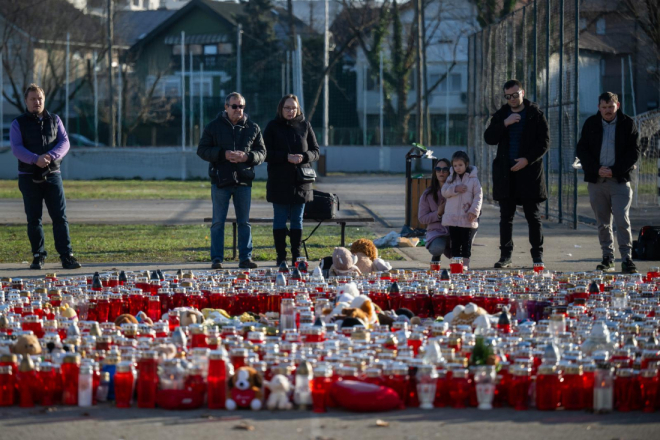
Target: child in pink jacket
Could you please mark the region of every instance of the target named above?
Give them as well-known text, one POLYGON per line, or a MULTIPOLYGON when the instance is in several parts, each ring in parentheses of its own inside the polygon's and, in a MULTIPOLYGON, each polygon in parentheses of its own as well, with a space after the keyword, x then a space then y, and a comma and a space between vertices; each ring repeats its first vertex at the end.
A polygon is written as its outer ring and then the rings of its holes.
POLYGON ((483 194, 476 167, 471 167, 468 155, 462 151, 457 151, 452 157, 452 173, 441 190, 443 196, 447 199, 442 224, 448 227, 451 241, 452 255, 456 257, 463 257, 465 266, 469 266, 469 262, 471 255, 471 246, 470 233, 472 229, 478 228, 478 218, 480 214, 483 200, 483 194))

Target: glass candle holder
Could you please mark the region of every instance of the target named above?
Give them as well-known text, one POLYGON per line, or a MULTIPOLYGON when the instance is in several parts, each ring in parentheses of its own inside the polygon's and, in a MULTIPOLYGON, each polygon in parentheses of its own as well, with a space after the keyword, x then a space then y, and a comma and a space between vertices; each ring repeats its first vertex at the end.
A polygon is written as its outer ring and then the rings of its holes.
POLYGON ((64 405, 78 405, 78 382, 80 370, 80 356, 74 353, 72 354, 68 354, 64 357, 61 369, 63 388, 63 393, 62 400, 64 405))
POLYGON ((585 394, 583 387, 584 385, 585 379, 582 366, 572 364, 564 368, 563 373, 563 381, 561 384, 561 396, 563 405, 566 410, 581 410, 585 408, 584 398, 585 394))
POLYGON ((132 397, 134 393, 135 385, 136 373, 133 367, 133 363, 129 361, 123 361, 118 363, 114 379, 115 396, 116 406, 119 408, 129 408, 131 405, 132 397))
POLYGON ((628 412, 632 410, 633 388, 634 383, 633 370, 629 368, 622 368, 617 371, 614 383, 614 398, 615 408, 619 411, 624 412, 628 412))
POLYGON ((531 383, 531 368, 524 365, 516 364, 510 368, 511 380, 508 392, 508 397, 509 405, 513 407, 516 410, 527 410, 529 405, 529 390, 531 383))
POLYGON ((601 364, 596 370, 594 375, 593 396, 593 410, 596 412, 611 412, 614 407, 614 378, 612 368, 607 364, 601 364))
POLYGON ((654 412, 658 403, 658 388, 659 386, 658 369, 646 369, 641 372, 640 383, 641 381, 641 393, 644 412, 654 412))
POLYGON ((452 261, 450 264, 450 273, 453 274, 462 274, 464 269, 463 262, 463 258, 461 257, 454 257, 453 259, 452 257, 452 261))
POLYGON ((13 370, 11 366, 5 365, 0 367, 0 406, 10 406, 14 405, 15 387, 15 379, 13 370))
POLYGON ((476 368, 474 378, 479 410, 490 410, 494 407, 492 405, 495 393, 495 368, 491 366, 480 366, 476 368))
POLYGON ((332 370, 324 367, 316 367, 313 371, 313 377, 311 387, 313 412, 318 413, 322 413, 327 411, 327 407, 326 403, 329 391, 332 384, 332 370))
POLYGON ((207 376, 208 384, 207 394, 208 396, 208 405, 210 409, 224 409, 227 393, 227 382, 228 356, 224 349, 212 351, 209 356, 208 378, 207 376))
POLYGON ((537 409, 542 411, 555 410, 560 406, 561 386, 559 374, 555 365, 542 364, 538 369, 536 383, 536 403, 537 409))
POLYGON ((137 382, 138 408, 155 408, 156 394, 158 384, 157 365, 157 353, 154 351, 147 351, 142 353, 141 357, 138 363, 138 370, 139 372, 137 382))
POLYGON ((456 369, 452 371, 451 378, 449 381, 449 387, 450 403, 453 408, 466 408, 468 405, 471 385, 471 381, 469 377, 469 373, 467 369, 456 369))
POLYGON ((416 376, 417 380, 417 393, 419 401, 419 407, 428 410, 433 409, 437 386, 438 373, 433 365, 422 365, 418 367, 416 376))

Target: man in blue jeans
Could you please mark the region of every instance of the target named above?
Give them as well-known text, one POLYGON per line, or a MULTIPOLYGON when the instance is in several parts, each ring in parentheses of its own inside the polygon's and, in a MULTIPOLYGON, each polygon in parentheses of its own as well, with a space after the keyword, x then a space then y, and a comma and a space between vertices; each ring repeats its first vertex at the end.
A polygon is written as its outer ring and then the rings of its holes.
POLYGON ((31 269, 43 269, 47 255, 45 248, 42 221, 43 203, 45 203, 53 223, 53 231, 56 249, 60 256, 62 267, 66 269, 76 269, 82 266, 73 256, 66 213, 66 203, 60 171, 60 163, 69 150, 69 140, 60 118, 56 115, 45 110, 45 93, 37 84, 31 84, 26 90, 24 96, 27 111, 13 121, 10 130, 10 140, 12 152, 18 160, 19 188, 22 194, 28 223, 28 237, 30 241, 33 255, 31 269))
POLYGON ((257 264, 252 261, 252 240, 249 216, 251 201, 251 185, 255 175, 254 168, 265 161, 266 151, 260 128, 244 114, 245 98, 237 92, 233 92, 225 99, 225 110, 206 126, 199 143, 197 153, 202 159, 209 162, 209 174, 212 184, 213 220, 211 228, 211 257, 213 269, 221 269, 224 258, 224 231, 230 199, 232 198, 238 226, 239 268, 256 268, 257 264))

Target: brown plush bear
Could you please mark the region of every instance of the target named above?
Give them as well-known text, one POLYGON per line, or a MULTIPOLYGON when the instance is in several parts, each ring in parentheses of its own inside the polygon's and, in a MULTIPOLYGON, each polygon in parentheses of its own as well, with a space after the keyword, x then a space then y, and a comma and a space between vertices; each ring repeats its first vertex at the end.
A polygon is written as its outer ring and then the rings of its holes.
POLYGON ((360 239, 354 242, 353 242, 350 249, 351 253, 357 257, 356 265, 365 276, 375 271, 385 271, 391 269, 391 265, 387 262, 379 258, 378 249, 371 240, 365 239, 360 239))
POLYGON ((41 346, 38 339, 35 335, 22 335, 17 339, 12 348, 12 352, 18 355, 38 355, 42 353, 41 346))
POLYGON ((115 321, 115 326, 120 329, 122 324, 129 323, 134 324, 138 324, 138 320, 133 315, 129 314, 122 314, 117 317, 115 321))
POLYGON ((349 250, 343 247, 336 247, 333 252, 332 259, 333 263, 329 272, 331 276, 358 276, 362 274, 360 270, 356 265, 357 259, 349 250))

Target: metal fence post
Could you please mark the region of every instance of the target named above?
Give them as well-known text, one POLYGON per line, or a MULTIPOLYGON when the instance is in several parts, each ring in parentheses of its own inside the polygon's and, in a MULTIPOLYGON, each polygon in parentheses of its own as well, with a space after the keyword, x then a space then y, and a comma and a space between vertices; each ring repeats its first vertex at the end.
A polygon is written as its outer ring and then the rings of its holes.
POLYGON ((558 125, 558 155, 559 159, 558 168, 559 177, 558 182, 558 222, 562 224, 563 220, 562 192, 563 188, 563 156, 562 152, 563 130, 563 109, 564 101, 563 78, 563 62, 564 52, 563 48, 564 42, 564 0, 559 0, 560 14, 560 25, 559 66, 559 90, 558 125))
POLYGON ((538 39, 537 36, 537 25, 538 17, 537 0, 534 0, 533 6, 534 12, 533 28, 534 42, 533 67, 533 82, 534 86, 533 93, 533 101, 537 103, 538 79, 537 52, 538 39))
MULTIPOLYGON (((550 14, 550 4, 551 0, 546 0, 546 72, 545 76, 546 96, 546 114, 547 122, 550 123, 549 107, 550 97, 550 25, 551 21, 550 14)), ((551 190, 549 183, 549 152, 545 157, 545 174, 547 190, 550 194, 551 190)), ((545 216, 547 220, 549 217, 549 197, 547 197, 545 205, 545 216)))
MULTIPOLYGON (((575 47, 575 52, 574 97, 575 102, 574 123, 574 135, 575 145, 574 156, 577 157, 577 144, 579 133, 580 116, 579 103, 579 20, 580 0, 575 0, 575 26, 575 39, 574 43, 575 47)), ((574 184, 573 193, 573 225, 574 229, 577 229, 578 223, 578 216, 577 212, 578 202, 578 174, 577 169, 573 169, 574 184)))

